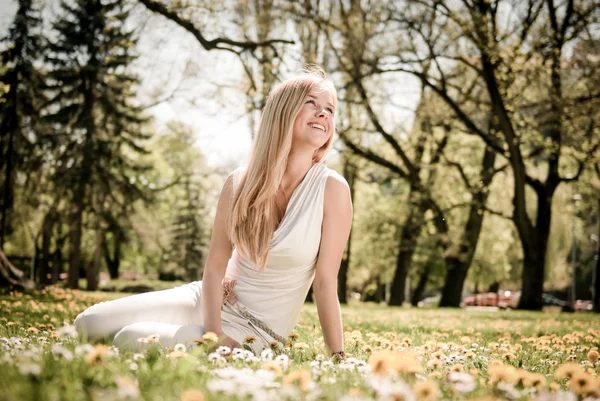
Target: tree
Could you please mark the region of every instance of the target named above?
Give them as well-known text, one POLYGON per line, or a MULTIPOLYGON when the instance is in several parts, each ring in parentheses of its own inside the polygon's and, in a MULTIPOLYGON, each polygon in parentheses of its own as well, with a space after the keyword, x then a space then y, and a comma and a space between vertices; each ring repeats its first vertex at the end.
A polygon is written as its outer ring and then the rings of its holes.
POLYGON ((36 143, 35 125, 38 120, 38 111, 45 98, 41 90, 44 75, 35 64, 41 57, 43 46, 41 34, 41 21, 39 9, 33 5, 33 0, 19 0, 19 6, 13 23, 7 36, 0 41, 8 46, 0 54, 0 65, 5 67, 0 73, 0 153, 0 187, 2 194, 0 198, 1 209, 0 228, 0 250, 3 249, 6 236, 10 233, 12 224, 10 214, 14 202, 15 180, 17 173, 35 169, 34 150, 36 143))
POLYGON ((416 76, 448 105, 467 130, 483 139, 486 144, 507 159, 513 174, 513 221, 517 229, 523 249, 522 292, 519 309, 541 309, 547 248, 552 216, 552 200, 559 183, 576 181, 598 148, 597 124, 589 111, 597 102, 599 95, 587 76, 578 73, 576 67, 564 54, 567 45, 593 33, 588 29, 598 8, 591 2, 575 2, 571 0, 557 4, 552 0, 531 0, 517 4, 503 0, 488 1, 482 0, 453 2, 441 0, 423 0, 413 7, 401 9, 397 6, 391 11, 397 28, 406 29, 408 35, 418 39, 418 45, 406 50, 393 65, 380 66, 376 61, 370 68, 379 72, 406 72, 416 76), (495 130, 486 130, 460 103, 460 99, 469 96, 469 87, 456 86, 456 75, 443 68, 448 62, 468 68, 486 89, 486 108, 493 115, 495 130), (567 136, 578 126, 584 125, 578 147, 567 157, 567 136), (434 18, 437 29, 428 36, 422 33, 420 20, 434 18), (434 71, 424 71, 416 61, 424 58, 433 61, 437 67, 434 71), (535 211, 529 211, 528 190, 535 194, 535 211), (511 18, 507 24, 503 23, 503 15, 510 9, 511 18), (537 172, 536 165, 545 163, 545 172, 537 172))
POLYGON ((206 245, 206 238, 205 227, 200 220, 204 211, 201 206, 200 199, 202 190, 190 174, 182 178, 182 186, 184 197, 180 201, 172 228, 172 255, 169 259, 185 270, 187 281, 194 281, 199 279, 202 275, 202 268, 204 264, 204 257, 206 245))
MULTIPOLYGON (((46 87, 51 96, 44 119, 56 129, 52 135, 57 162, 54 179, 68 192, 69 202, 68 220, 69 226, 69 288, 77 288, 81 261, 81 240, 85 219, 96 219, 96 231, 105 224, 102 216, 138 199, 148 199, 146 188, 148 183, 144 176, 149 167, 138 160, 146 152, 141 143, 150 136, 143 131, 141 124, 147 120, 140 115, 141 109, 132 102, 137 78, 126 72, 127 66, 135 57, 131 50, 135 42, 134 33, 126 29, 125 24, 130 12, 124 0, 103 1, 97 0, 78 0, 73 3, 61 2, 62 15, 53 25, 57 39, 50 44, 46 60, 52 67, 46 87)), ((97 240, 97 248, 102 249, 102 241, 97 240)))

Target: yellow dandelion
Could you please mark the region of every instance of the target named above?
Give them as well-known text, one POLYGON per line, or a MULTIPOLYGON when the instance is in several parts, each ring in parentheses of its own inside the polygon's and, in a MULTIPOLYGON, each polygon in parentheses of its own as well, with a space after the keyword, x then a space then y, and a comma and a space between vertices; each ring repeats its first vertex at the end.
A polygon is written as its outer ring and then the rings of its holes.
POLYGON ((32 326, 33 327, 29 327, 26 331, 34 334, 38 334, 39 332, 40 331, 36 328, 32 326))
POLYGON ((251 335, 248 335, 250 336, 246 336, 243 340, 243 343, 246 344, 252 344, 256 341, 256 337, 251 335))
POLYGON ((213 332, 206 332, 201 338, 208 342, 217 342, 219 339, 217 334, 213 332))
POLYGON ((306 343, 300 342, 296 343, 294 343, 293 346, 294 349, 297 349, 301 350, 308 349, 309 347, 306 343))
POLYGON ((293 332, 289 334, 288 338, 290 341, 294 341, 298 339, 299 338, 299 334, 295 332, 293 332))
POLYGON ((463 372, 463 366, 459 364, 453 364, 449 369, 450 372, 463 372))
POLYGON ((207 341, 205 339, 201 338, 197 338, 192 341, 198 345, 206 345, 207 343, 207 341))
POLYGON ((504 382, 510 384, 514 384, 517 377, 516 369, 512 366, 508 365, 490 365, 488 368, 488 372, 490 379, 491 384, 495 384, 499 382, 504 382))
POLYGON ((270 361, 268 361, 264 363, 263 368, 264 370, 272 372, 277 376, 281 376, 282 374, 282 370, 281 366, 277 363, 270 361))
POLYGON ((168 354, 168 358, 173 359, 178 359, 187 357, 187 353, 180 350, 176 350, 174 351, 173 351, 168 354))
POLYGON ((510 361, 516 359, 516 357, 513 353, 509 352, 503 354, 502 358, 508 361, 510 361))
POLYGON ((181 393, 180 400, 183 401, 205 401, 206 399, 202 392, 196 389, 191 389, 185 391, 181 393))
POLYGON ((432 357, 436 359, 441 359, 444 355, 445 354, 441 351, 436 351, 431 354, 432 357))
POLYGON ((431 369, 435 369, 440 368, 443 364, 443 362, 439 359, 433 359, 427 362, 427 367, 431 369))
POLYGON ((546 385, 546 378, 543 374, 531 372, 528 372, 522 384, 526 387, 541 389, 542 388, 546 385))
POLYGON ((278 350, 280 347, 278 342, 277 342, 274 341, 269 344, 269 348, 274 351, 278 350))
POLYGON ((374 349, 370 346, 365 344, 363 348, 363 350, 369 357, 372 354, 373 350, 374 349))
POLYGON ((576 363, 574 362, 569 362, 563 364, 559 366, 555 372, 555 377, 559 379, 569 379, 576 373, 580 372, 584 369, 576 363))
POLYGON ((595 385, 593 377, 587 373, 583 371, 576 371, 572 376, 569 382, 569 387, 579 395, 586 395, 594 389, 595 385))
POLYGON ((401 374, 412 374, 421 373, 423 370, 418 360, 418 355, 411 351, 381 351, 370 355, 368 362, 376 374, 385 375, 391 372, 395 372, 401 374))
POLYGON ((104 361, 106 357, 109 350, 108 346, 102 344, 98 344, 93 347, 86 355, 86 363, 89 365, 95 364, 104 361))
POLYGON ((312 381, 310 374, 304 371, 294 371, 285 376, 282 383, 288 384, 292 384, 297 385, 303 391, 307 391, 312 381))
POLYGON ((589 361, 594 362, 598 361, 599 357, 599 355, 598 351, 593 349, 588 352, 587 357, 589 361))
POLYGON ((422 401, 432 401, 436 400, 439 396, 440 392, 437 383, 431 380, 427 380, 425 381, 421 381, 417 383, 414 387, 414 392, 418 399, 422 401))

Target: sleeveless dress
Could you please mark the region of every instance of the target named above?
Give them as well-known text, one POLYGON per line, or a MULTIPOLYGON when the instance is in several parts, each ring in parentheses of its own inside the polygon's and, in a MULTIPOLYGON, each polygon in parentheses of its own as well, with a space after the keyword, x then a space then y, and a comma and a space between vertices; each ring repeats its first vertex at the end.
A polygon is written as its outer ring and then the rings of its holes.
MULTIPOLYGON (((313 278, 320 244, 325 186, 328 176, 339 174, 320 163, 315 163, 291 195, 285 214, 273 235, 265 269, 260 272, 253 262, 244 258, 234 249, 226 270, 224 281, 234 281, 235 302, 224 302, 221 314, 223 332, 241 344, 246 336, 254 336, 257 341, 251 346, 256 352, 289 335, 294 328, 313 278)), ((134 350, 144 348, 145 344, 137 339, 158 334, 161 345, 168 346, 183 343, 190 346, 204 333, 202 313, 202 281, 196 281, 173 289, 134 295, 93 305, 77 316, 74 324, 81 336, 90 340, 107 339, 113 338, 113 345, 134 350)), ((244 170, 240 168, 232 173, 234 194, 237 189, 244 170)))

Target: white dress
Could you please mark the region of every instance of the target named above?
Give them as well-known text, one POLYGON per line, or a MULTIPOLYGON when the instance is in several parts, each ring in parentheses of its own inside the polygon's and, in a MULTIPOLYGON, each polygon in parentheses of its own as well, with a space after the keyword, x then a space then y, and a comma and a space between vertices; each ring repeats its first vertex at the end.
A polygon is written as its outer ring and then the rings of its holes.
MULTIPOLYGON (((320 245, 325 185, 328 177, 337 173, 320 162, 311 167, 290 198, 284 217, 273 235, 266 268, 259 272, 254 263, 240 256, 235 248, 229 260, 225 275, 225 280, 235 280, 234 292, 238 300, 234 303, 225 303, 221 309, 223 332, 241 344, 247 335, 258 339, 252 346, 257 351, 280 338, 287 338, 294 327, 314 276, 314 270, 320 245), (247 318, 247 313, 270 329, 275 338, 247 318), (240 308, 246 311, 240 314, 240 308)), ((135 295, 94 305, 77 316, 75 326, 81 336, 90 340, 107 339, 114 337, 113 342, 116 346, 136 350, 145 346, 137 339, 158 333, 160 343, 165 346, 172 346, 178 343, 190 345, 204 333, 202 311, 201 281, 196 281, 173 289, 135 295)), ((243 172, 241 168, 233 171, 233 190, 236 191, 243 172)))

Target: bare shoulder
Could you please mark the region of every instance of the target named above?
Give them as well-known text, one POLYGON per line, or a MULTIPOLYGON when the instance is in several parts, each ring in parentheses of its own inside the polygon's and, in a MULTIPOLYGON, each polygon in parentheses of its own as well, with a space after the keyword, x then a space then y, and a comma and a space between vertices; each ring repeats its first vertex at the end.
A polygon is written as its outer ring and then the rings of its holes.
POLYGON ((340 211, 349 209, 351 211, 352 207, 351 192, 347 181, 343 176, 334 171, 327 178, 324 195, 325 213, 326 213, 330 210, 335 210, 340 211))

